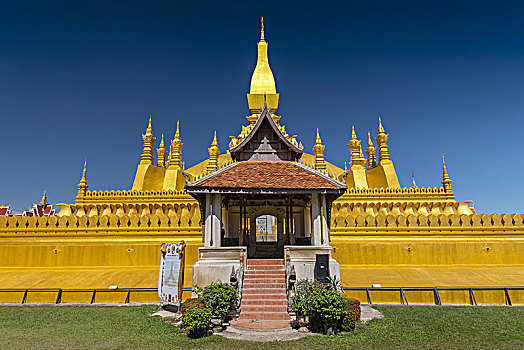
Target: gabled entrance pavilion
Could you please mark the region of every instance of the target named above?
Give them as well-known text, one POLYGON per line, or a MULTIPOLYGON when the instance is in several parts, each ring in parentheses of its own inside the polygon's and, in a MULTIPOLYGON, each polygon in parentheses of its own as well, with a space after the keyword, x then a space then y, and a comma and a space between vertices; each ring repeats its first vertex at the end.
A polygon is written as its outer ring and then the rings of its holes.
MULTIPOLYGON (((289 141, 281 132, 268 108, 264 106, 251 131, 240 143, 230 147, 230 154, 234 162, 195 181, 186 183, 186 191, 198 200, 202 209, 204 247, 199 250, 199 260, 195 266, 193 284, 205 285, 219 279, 229 282, 230 275, 246 263, 245 259, 270 258, 286 258, 286 263, 292 263, 298 278, 312 278, 317 253, 330 255, 329 230, 331 203, 346 191, 346 185, 326 173, 315 170, 299 162, 302 150, 289 141)), ((330 257, 330 274, 339 276, 339 265, 330 257)))

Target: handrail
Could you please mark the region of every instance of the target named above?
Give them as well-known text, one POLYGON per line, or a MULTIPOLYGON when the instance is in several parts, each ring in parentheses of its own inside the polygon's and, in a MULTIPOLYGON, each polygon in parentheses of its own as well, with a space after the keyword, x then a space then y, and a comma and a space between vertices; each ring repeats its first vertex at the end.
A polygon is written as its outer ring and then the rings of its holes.
POLYGON ((438 291, 465 291, 469 293, 470 305, 477 306, 477 303, 474 292, 477 291, 504 291, 505 305, 513 306, 509 293, 510 290, 515 290, 524 291, 524 286, 504 286, 500 287, 488 286, 484 287, 342 287, 342 291, 365 291, 367 299, 369 304, 373 304, 371 298, 370 291, 390 291, 399 292, 400 298, 400 304, 405 305, 409 305, 405 292, 408 291, 422 291, 433 292, 435 305, 442 305, 441 299, 438 291))
MULTIPOLYGON (((91 304, 95 303, 96 292, 102 292, 106 293, 111 292, 127 293, 124 302, 122 302, 126 304, 130 302, 130 296, 132 292, 155 292, 159 289, 155 288, 118 288, 114 289, 104 288, 74 288, 70 289, 58 288, 0 288, 0 293, 5 292, 24 292, 22 299, 20 303, 23 304, 27 303, 27 298, 29 293, 35 293, 56 292, 57 296, 54 304, 58 304, 62 303, 62 297, 63 293, 76 292, 88 292, 92 293, 90 302, 91 304)), ((188 287, 184 287, 182 291, 192 291, 192 288, 188 287)))

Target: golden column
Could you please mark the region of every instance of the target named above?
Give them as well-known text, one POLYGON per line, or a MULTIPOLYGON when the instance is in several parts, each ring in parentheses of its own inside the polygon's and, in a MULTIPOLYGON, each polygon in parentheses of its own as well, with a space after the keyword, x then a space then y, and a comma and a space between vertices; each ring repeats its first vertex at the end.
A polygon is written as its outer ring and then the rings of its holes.
POLYGON ((162 133, 161 140, 158 150, 157 148, 157 166, 161 167, 165 167, 165 160, 167 152, 165 147, 164 140, 164 136, 162 133))
POLYGON ((368 142, 366 152, 366 154, 368 158, 368 169, 370 169, 376 166, 377 165, 376 154, 376 148, 375 148, 369 133, 368 131, 368 142))
POLYGON ((212 172, 218 169, 218 158, 220 154, 216 137, 216 130, 214 133, 214 137, 210 148, 208 148, 209 154, 209 161, 206 168, 207 172, 212 172))
POLYGON ((315 144, 313 148, 313 151, 315 159, 315 168, 318 170, 325 170, 326 168, 326 163, 324 157, 324 151, 325 147, 322 143, 319 133, 319 129, 317 128, 316 140, 315 144))
POLYGON ((378 145, 379 149, 379 164, 387 163, 391 163, 390 156, 388 152, 388 147, 387 143, 389 134, 386 134, 381 122, 381 118, 379 116, 379 120, 378 135, 375 139, 378 145))
POLYGON ((148 127, 147 127, 145 135, 142 135, 143 139, 143 152, 142 152, 140 164, 147 164, 154 165, 155 161, 153 152, 154 146, 154 144, 156 140, 154 136, 153 135, 151 123, 151 117, 150 115, 149 122, 148 127))

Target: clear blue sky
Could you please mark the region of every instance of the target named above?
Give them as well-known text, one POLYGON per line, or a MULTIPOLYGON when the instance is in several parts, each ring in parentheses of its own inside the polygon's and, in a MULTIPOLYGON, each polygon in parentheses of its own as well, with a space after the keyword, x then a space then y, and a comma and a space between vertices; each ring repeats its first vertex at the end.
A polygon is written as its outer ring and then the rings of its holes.
POLYGON ((390 151, 402 186, 410 186, 412 170, 419 186, 439 186, 442 177, 441 156, 444 152, 457 200, 473 200, 478 212, 524 213, 523 159, 524 65, 524 8, 521 1, 344 1, 339 3, 311 1, 204 2, 178 1, 36 1, 0 2, 0 111, 2 154, 0 177, 0 203, 11 204, 18 212, 40 199, 44 187, 51 202, 74 202, 83 163, 87 158, 89 189, 130 189, 139 159, 147 116, 152 113, 155 136, 173 137, 176 121, 180 119, 184 159, 188 167, 206 158, 213 131, 217 130, 221 152, 225 152, 230 135, 237 135, 247 113, 246 95, 256 60, 256 45, 259 35, 259 17, 264 14, 270 61, 281 97, 279 113, 289 133, 297 134, 309 153, 313 145, 316 127, 320 128, 327 160, 341 166, 349 159, 347 144, 353 124, 360 138, 376 132, 378 115, 390 136, 390 151))

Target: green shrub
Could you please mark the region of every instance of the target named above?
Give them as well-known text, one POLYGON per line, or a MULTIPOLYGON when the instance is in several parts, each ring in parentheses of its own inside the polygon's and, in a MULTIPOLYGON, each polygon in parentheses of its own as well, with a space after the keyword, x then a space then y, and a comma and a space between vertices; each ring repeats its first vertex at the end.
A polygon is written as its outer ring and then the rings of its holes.
POLYGON ((321 331, 325 333, 330 329, 335 333, 346 313, 346 299, 344 295, 337 290, 329 288, 325 285, 319 284, 313 291, 312 302, 310 308, 310 313, 311 325, 314 331, 318 332, 321 331))
POLYGON ((209 308, 203 307, 191 307, 185 310, 187 311, 183 314, 182 323, 182 327, 192 333, 196 331, 208 328, 211 321, 211 316, 212 312, 209 308))
POLYGON ((188 309, 193 308, 202 308, 206 307, 206 306, 201 298, 190 298, 181 304, 181 312, 183 316, 187 311, 188 309))
POLYGON ((300 316, 304 317, 308 315, 310 323, 311 331, 327 333, 330 328, 335 334, 338 329, 349 331, 354 329, 356 322, 360 317, 360 301, 346 298, 341 289, 340 284, 337 279, 333 278, 327 283, 322 283, 317 281, 303 280, 298 281, 295 285, 294 291, 295 291, 290 308, 300 316))
POLYGON ((202 300, 205 305, 212 310, 212 315, 216 317, 225 317, 229 308, 236 303, 238 294, 237 289, 235 286, 221 282, 215 282, 204 288, 194 287, 197 294, 202 300))
POLYGON ((350 331, 354 330, 357 321, 360 319, 361 313, 360 301, 356 299, 346 299, 346 311, 341 323, 340 328, 345 331, 350 331))

